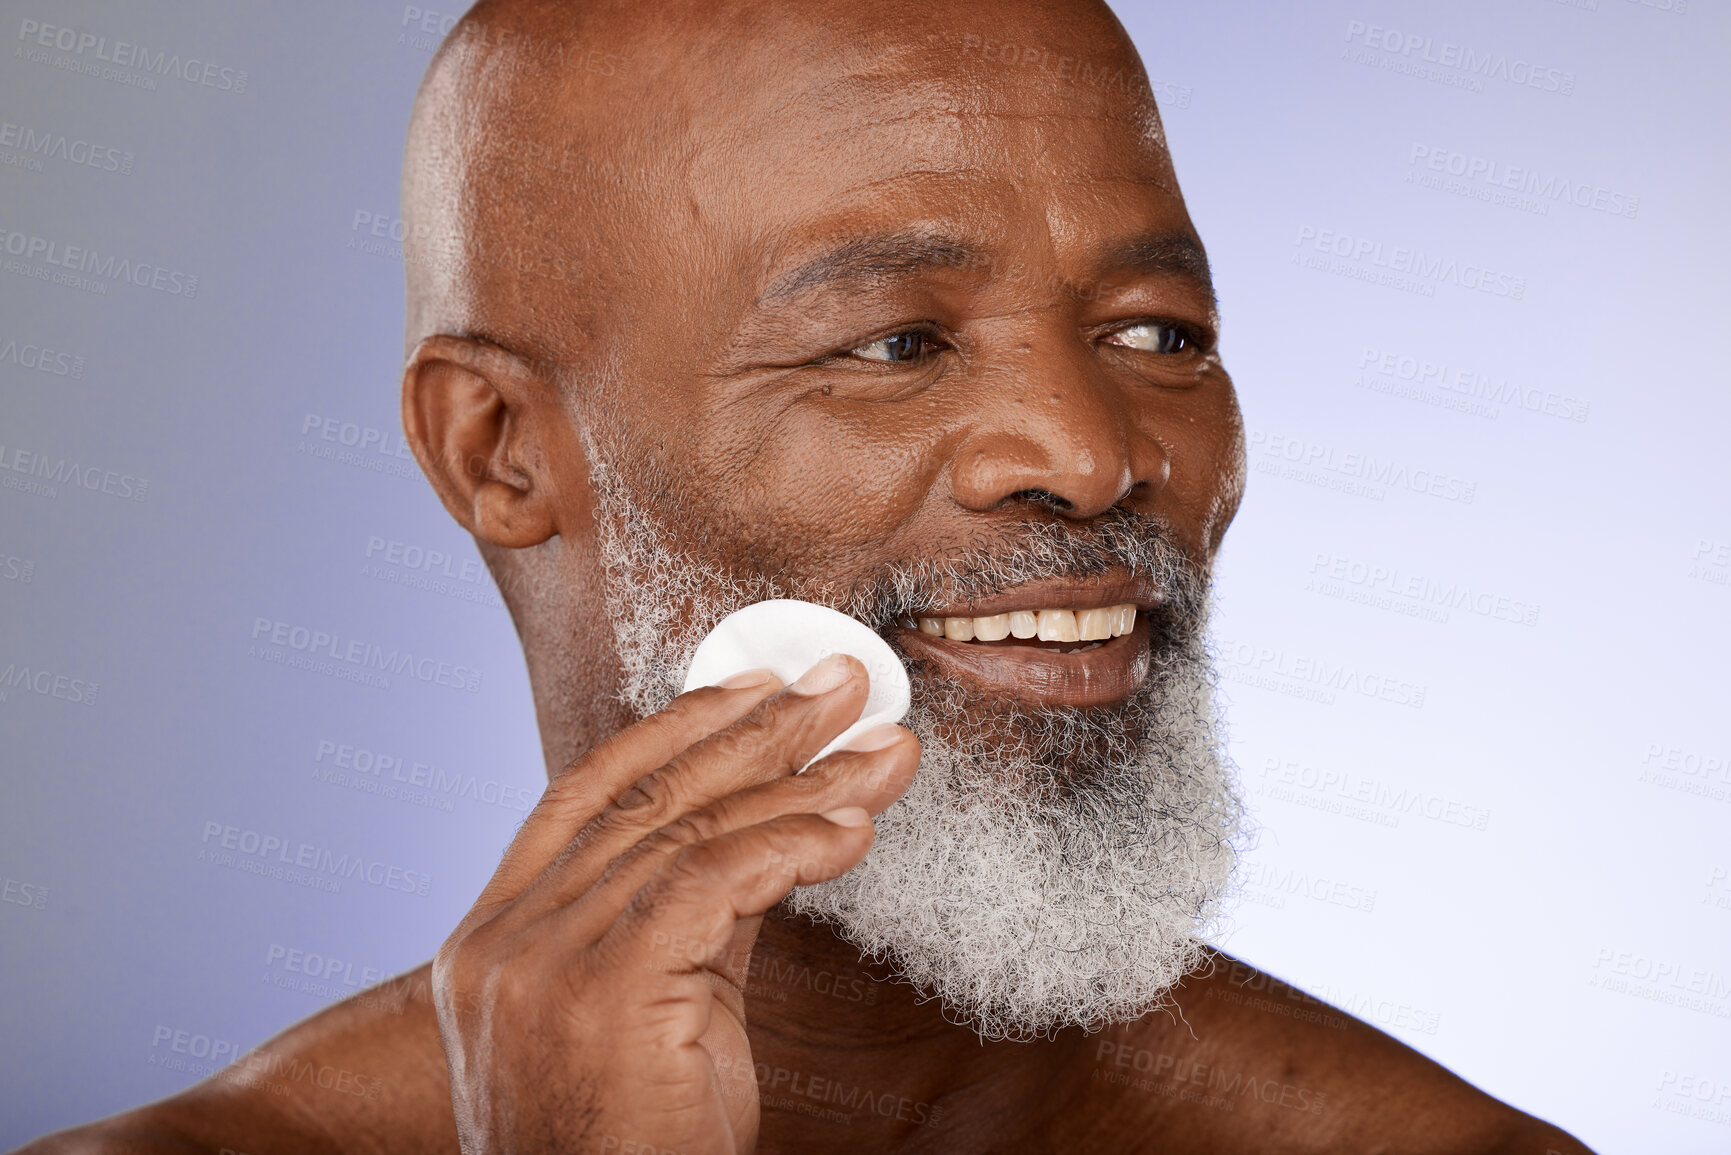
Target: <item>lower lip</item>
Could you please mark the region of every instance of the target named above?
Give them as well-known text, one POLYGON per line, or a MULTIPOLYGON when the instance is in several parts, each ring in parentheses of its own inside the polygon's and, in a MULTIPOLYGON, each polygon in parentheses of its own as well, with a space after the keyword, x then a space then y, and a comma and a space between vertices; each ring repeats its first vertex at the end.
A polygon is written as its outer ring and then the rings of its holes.
POLYGON ((995 644, 955 641, 896 626, 891 635, 914 660, 930 661, 953 679, 1036 704, 1078 707, 1108 705, 1124 700, 1145 682, 1151 665, 1146 617, 1139 613, 1131 632, 1101 642, 1096 648, 1070 654, 1031 645, 995 644))

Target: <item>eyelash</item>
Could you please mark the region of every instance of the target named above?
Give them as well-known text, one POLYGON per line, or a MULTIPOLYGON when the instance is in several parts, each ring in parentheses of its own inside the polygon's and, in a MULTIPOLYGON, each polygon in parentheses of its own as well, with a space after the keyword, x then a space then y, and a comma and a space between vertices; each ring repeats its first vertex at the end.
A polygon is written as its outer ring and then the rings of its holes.
MULTIPOLYGON (((823 358, 827 362, 850 359, 876 365, 899 365, 918 364, 951 347, 947 342, 943 341, 934 325, 917 325, 873 337, 849 349, 823 358), (856 351, 877 343, 901 337, 918 337, 935 347, 922 350, 921 356, 905 361, 882 361, 870 358, 854 357, 856 351)), ((1208 343, 1204 335, 1188 324, 1168 319, 1144 317, 1121 323, 1101 334, 1101 339, 1144 325, 1159 326, 1172 329, 1185 344, 1185 348, 1171 355, 1181 355, 1186 352, 1205 352, 1208 343)), ((1132 349, 1133 352, 1152 352, 1132 349)))
MULTIPOLYGON (((1140 318, 1114 327, 1102 334, 1102 339, 1141 326, 1155 326, 1171 330, 1184 342, 1184 347, 1167 356, 1177 356, 1207 352, 1210 343, 1206 334, 1188 323, 1164 318, 1140 318)), ((1149 350, 1132 350, 1140 352, 1153 352, 1149 350)))
POLYGON ((850 348, 824 358, 825 362, 852 360, 874 365, 906 365, 923 363, 932 356, 952 347, 941 336, 936 326, 927 324, 897 329, 868 339, 850 348), (918 337, 934 347, 922 350, 921 355, 908 361, 894 362, 853 356, 856 351, 878 343, 900 337, 918 337))

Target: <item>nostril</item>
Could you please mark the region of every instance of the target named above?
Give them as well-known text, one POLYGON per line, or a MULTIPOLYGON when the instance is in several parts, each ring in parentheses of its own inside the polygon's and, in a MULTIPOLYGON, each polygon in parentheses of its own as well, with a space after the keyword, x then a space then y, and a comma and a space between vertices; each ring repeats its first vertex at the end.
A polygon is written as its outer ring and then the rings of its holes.
POLYGON ((1066 513, 1074 508, 1073 503, 1049 491, 1041 489, 1023 489, 1009 495, 1009 500, 1027 502, 1053 513, 1066 513))

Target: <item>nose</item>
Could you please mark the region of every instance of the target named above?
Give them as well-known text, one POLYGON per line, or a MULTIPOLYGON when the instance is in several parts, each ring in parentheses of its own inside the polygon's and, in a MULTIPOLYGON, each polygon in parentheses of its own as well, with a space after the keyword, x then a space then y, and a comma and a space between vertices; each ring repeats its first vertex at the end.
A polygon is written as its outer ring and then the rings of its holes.
POLYGON ((952 459, 951 489, 956 501, 968 510, 985 512, 1020 503, 1078 521, 1095 517, 1120 504, 1143 504, 1166 485, 1171 470, 1167 452, 1152 433, 1135 420, 1134 400, 1087 362, 1088 350, 1065 350, 1060 342, 1049 342, 1044 356, 1029 348, 1014 366, 984 381, 975 402, 976 423, 952 459))

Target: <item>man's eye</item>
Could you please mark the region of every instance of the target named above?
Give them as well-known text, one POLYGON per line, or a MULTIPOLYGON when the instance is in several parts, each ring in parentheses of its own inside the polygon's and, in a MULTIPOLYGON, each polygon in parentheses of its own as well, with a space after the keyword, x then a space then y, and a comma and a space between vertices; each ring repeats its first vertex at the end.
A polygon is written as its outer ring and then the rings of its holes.
POLYGON ((917 331, 910 331, 883 337, 849 351, 849 355, 865 360, 892 363, 908 362, 920 359, 935 350, 936 342, 927 334, 917 331))
POLYGON ((1196 343, 1186 331, 1179 327, 1171 324, 1150 321, 1135 324, 1116 330, 1105 338, 1110 343, 1147 352, 1168 355, 1191 351, 1195 348, 1196 343))

